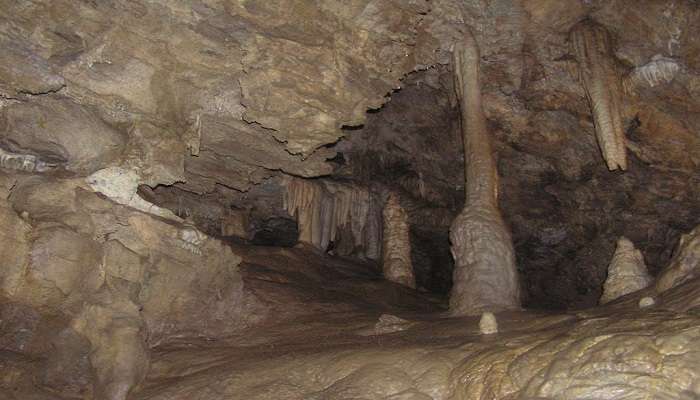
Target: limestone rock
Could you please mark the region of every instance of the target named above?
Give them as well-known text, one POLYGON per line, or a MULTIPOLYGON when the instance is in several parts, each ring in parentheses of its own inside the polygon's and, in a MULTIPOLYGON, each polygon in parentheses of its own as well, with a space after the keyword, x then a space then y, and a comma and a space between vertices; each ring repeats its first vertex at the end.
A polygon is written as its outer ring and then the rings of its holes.
POLYGON ((19 274, 14 273, 9 268, 10 275, 5 277, 6 295, 12 299, 21 301, 45 312, 57 312, 64 302, 73 297, 80 298, 83 294, 92 292, 100 286, 103 276, 100 268, 101 248, 94 243, 90 237, 59 226, 48 226, 32 232, 33 240, 29 246, 17 246, 14 251, 27 251, 16 255, 26 260, 26 264, 22 265, 19 274))
POLYGON ((656 287, 657 292, 663 292, 679 285, 700 275, 700 225, 689 233, 682 236, 678 245, 674 251, 673 257, 668 265, 657 278, 656 287))
POLYGON ((600 304, 605 304, 627 294, 646 288, 653 281, 647 272, 643 257, 640 251, 635 248, 633 243, 623 236, 618 240, 615 252, 608 268, 608 276, 604 285, 604 292, 600 299, 600 304))
MULTIPOLYGON (((354 4, 335 0, 323 5, 294 1, 292 6, 273 6, 263 1, 230 4, 218 2, 188 8, 177 2, 157 4, 139 0, 130 7, 100 3, 80 4, 65 0, 40 2, 34 8, 7 1, 3 8, 13 18, 2 18, 3 69, 0 73, 0 85, 11 97, 22 91, 40 94, 62 90, 61 94, 97 109, 100 115, 123 127, 154 123, 166 132, 158 134, 164 141, 151 141, 149 146, 160 147, 172 138, 175 149, 143 156, 167 163, 154 162, 151 167, 166 169, 189 149, 187 179, 191 189, 206 192, 216 183, 246 189, 277 169, 303 177, 326 175, 333 166, 325 161, 336 153, 322 146, 335 142, 345 133, 339 128, 364 123, 367 108, 377 108, 387 101, 386 94, 399 86, 400 79, 420 65, 414 54, 418 27, 429 9, 427 0, 420 0, 398 5, 375 0, 363 0, 354 4), (237 181, 227 176, 239 176, 237 181)), ((144 182, 155 185, 145 173, 144 182)), ((31 103, 42 101, 32 97, 31 103)))
POLYGON ((137 399, 381 399, 385 400, 583 398, 694 398, 700 396, 698 311, 700 287, 691 239, 683 243, 659 281, 654 311, 640 310, 636 296, 576 315, 530 312, 500 312, 498 322, 509 334, 486 337, 465 333, 463 320, 440 315, 442 298, 385 282, 376 266, 382 241, 380 192, 400 191, 408 216, 417 279, 445 292, 455 277, 453 312, 476 314, 518 307, 519 272, 529 305, 546 308, 589 307, 599 298, 607 260, 600 259, 622 234, 641 246, 651 273, 659 272, 679 234, 698 224, 700 129, 700 12, 695 1, 581 0, 244 0, 145 1, 0 0, 0 257, 0 398, 45 400, 58 398, 137 399), (457 100, 449 68, 452 47, 470 29, 483 50, 462 73, 482 65, 482 78, 459 84, 457 100), (599 160, 595 128, 609 166, 625 168, 605 150, 611 139, 598 130, 616 116, 627 123, 622 151, 630 148, 629 173, 612 175, 599 160), (247 246, 214 238, 222 233, 244 232, 244 217, 231 222, 232 209, 250 211, 250 242, 267 246, 247 246), (468 168, 462 176, 458 100, 469 106, 464 121, 468 168), (297 216, 303 239, 327 254, 286 247, 295 244, 299 229, 287 211, 297 216), (571 45, 583 72, 583 86, 570 77, 571 45), (626 69, 629 93, 616 99, 619 69, 626 69), (452 275, 446 231, 453 219, 452 239, 457 268, 452 275), (282 188, 289 174, 302 183, 282 188), (369 336, 347 334, 369 326, 369 336), (456 220, 466 190, 467 208, 456 220))
POLYGON ((55 92, 66 86, 63 78, 50 63, 33 49, 30 43, 19 37, 3 32, 0 35, 0 48, 4 49, 0 57, 0 95, 11 97, 27 94, 38 94, 55 92))
POLYGON ((394 193, 390 193, 383 209, 383 234, 382 261, 384 277, 389 280, 412 288, 416 286, 411 257, 411 248, 408 219, 408 215, 401 205, 398 197, 394 193))
POLYGON ((0 238, 0 256, 3 261, 3 267, 0 271, 0 288, 4 296, 13 296, 19 291, 24 284, 23 280, 29 266, 30 259, 29 254, 29 250, 31 247, 31 236, 30 238, 31 227, 27 222, 23 221, 5 200, 0 200, 0 238))
POLYGON ((12 104, 2 110, 0 122, 0 135, 8 151, 36 156, 43 162, 61 166, 70 171, 81 173, 89 173, 117 158, 123 149, 125 139, 122 134, 102 121, 98 116, 94 108, 81 105, 68 98, 48 97, 25 102, 12 104))
POLYGON ((97 379, 95 390, 95 398, 110 400, 125 400, 131 389, 140 383, 144 378, 148 370, 149 362, 149 354, 146 342, 146 328, 140 315, 138 306, 122 296, 112 294, 108 291, 103 291, 95 296, 91 301, 71 323, 71 327, 90 342, 91 349, 90 362, 96 373, 97 379))
POLYGON ((52 339, 50 344, 54 350, 42 366, 42 370, 38 377, 37 383, 42 387, 61 394, 78 398, 82 396, 89 397, 93 395, 92 380, 92 366, 90 362, 91 345, 88 339, 79 334, 69 326, 59 331, 52 339))
MULTIPOLYGON (((1 270, 2 296, 31 307, 39 312, 39 322, 44 323, 49 318, 71 322, 72 329, 90 342, 90 363, 97 373, 96 397, 108 399, 125 399, 130 390, 142 380, 148 368, 148 348, 166 338, 193 330, 204 336, 215 336, 233 332, 258 317, 246 315, 254 300, 245 300, 237 265, 240 260, 228 247, 193 228, 174 222, 167 223, 150 215, 113 203, 85 189, 79 178, 46 182, 46 178, 31 178, 18 185, 16 195, 11 197, 15 210, 32 210, 31 225, 23 220, 8 206, 4 207, 3 232, 13 232, 13 241, 2 242, 13 247, 6 259, 13 261, 1 270)), ((68 360, 79 358, 79 348, 55 355, 68 360)), ((44 380, 48 386, 59 384, 55 376, 44 380)))
POLYGON ((248 213, 242 210, 229 210, 222 220, 221 225, 221 235, 225 237, 234 236, 245 239, 249 239, 248 224, 249 226, 248 213))
POLYGON ((180 222, 180 218, 175 215, 169 210, 160 207, 145 200, 137 194, 138 187, 142 180, 141 176, 137 170, 118 167, 110 167, 97 171, 86 178, 87 184, 95 191, 103 194, 117 203, 131 207, 140 211, 180 222))
POLYGON ((162 126, 150 121, 141 121, 135 123, 129 132, 129 138, 122 157, 125 161, 122 166, 139 171, 141 183, 154 187, 158 185, 171 185, 185 180, 185 161, 186 153, 183 135, 178 135, 166 126, 162 126))

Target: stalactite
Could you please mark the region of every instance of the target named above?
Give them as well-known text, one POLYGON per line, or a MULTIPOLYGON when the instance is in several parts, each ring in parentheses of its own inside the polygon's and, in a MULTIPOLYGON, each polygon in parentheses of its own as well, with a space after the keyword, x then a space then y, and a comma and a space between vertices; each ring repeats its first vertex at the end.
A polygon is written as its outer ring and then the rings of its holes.
POLYGON ((646 268, 643 257, 640 251, 636 249, 633 243, 625 237, 621 237, 618 241, 616 250, 608 268, 608 276, 604 284, 604 290, 603 294, 599 300, 600 304, 605 304, 627 294, 646 288, 651 283, 652 279, 649 275, 646 268))
POLYGON ((312 245, 318 249, 324 251, 329 247, 330 242, 338 240, 341 229, 349 230, 352 236, 352 243, 348 248, 352 251, 361 252, 358 255, 373 259, 378 259, 380 254, 381 232, 381 205, 377 200, 375 194, 364 188, 330 182, 315 181, 293 178, 286 181, 286 189, 284 197, 284 206, 290 215, 297 217, 299 232, 299 241, 312 245))
POLYGON ((481 103, 481 95, 479 83, 479 49, 472 35, 467 34, 463 43, 457 44, 454 50, 454 65, 456 89, 462 112, 462 128, 465 151, 465 206, 450 228, 451 251, 455 260, 452 291, 450 297, 450 312, 456 315, 475 315, 485 311, 495 312, 520 307, 520 291, 511 236, 498 210, 497 201, 498 176, 481 103))
POLYGON ((398 197, 393 193, 389 195, 383 211, 383 221, 384 223, 382 256, 384 277, 389 280, 415 289, 415 278, 411 258, 411 249, 408 219, 408 215, 401 205, 398 197))
POLYGON ((0 149, 0 167, 15 170, 29 172, 44 172, 52 170, 56 168, 57 164, 46 163, 35 156, 30 154, 21 154, 9 152, 2 149, 0 149))
POLYGON ((635 68, 627 75, 623 81, 623 85, 627 93, 633 92, 637 88, 644 86, 654 87, 660 85, 670 83, 680 71, 681 67, 677 60, 657 54, 647 63, 635 68))
POLYGON ((625 170, 627 167, 624 130, 623 129, 621 103, 622 87, 621 80, 615 68, 614 59, 610 35, 604 27, 591 21, 586 20, 579 23, 571 30, 570 37, 573 52, 578 63, 579 78, 585 90, 590 105, 592 109, 598 143, 609 170, 625 170))

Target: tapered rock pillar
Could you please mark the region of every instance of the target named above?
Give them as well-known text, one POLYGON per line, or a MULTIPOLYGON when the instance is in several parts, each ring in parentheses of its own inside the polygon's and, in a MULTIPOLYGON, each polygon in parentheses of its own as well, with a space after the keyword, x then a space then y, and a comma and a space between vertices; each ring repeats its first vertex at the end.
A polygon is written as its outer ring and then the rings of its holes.
POLYGON ((646 288, 653 281, 647 271, 642 254, 629 239, 622 237, 618 239, 616 250, 608 268, 608 276, 604 284, 604 291, 598 303, 605 304, 625 295, 646 288))
POLYGON ((569 34, 573 52, 578 63, 579 76, 593 113, 596 135, 598 143, 609 170, 626 170, 627 166, 625 140, 622 122, 621 106, 622 84, 613 62, 614 58, 612 48, 610 35, 604 27, 591 21, 586 20, 577 24, 569 34))
POLYGON ((455 315, 476 315, 485 311, 494 312, 520 308, 520 290, 511 235, 500 214, 497 204, 498 176, 482 108, 479 81, 479 49, 472 35, 467 34, 463 43, 456 44, 454 51, 454 64, 456 92, 461 104, 463 138, 465 150, 465 207, 452 224, 450 230, 451 251, 455 261, 453 276, 453 286, 450 296, 450 312, 455 315))
POLYGON ((408 219, 408 215, 401 205, 397 196, 393 193, 389 195, 383 211, 383 247, 382 251, 383 271, 384 277, 389 280, 415 289, 415 278, 411 258, 411 249, 408 219))

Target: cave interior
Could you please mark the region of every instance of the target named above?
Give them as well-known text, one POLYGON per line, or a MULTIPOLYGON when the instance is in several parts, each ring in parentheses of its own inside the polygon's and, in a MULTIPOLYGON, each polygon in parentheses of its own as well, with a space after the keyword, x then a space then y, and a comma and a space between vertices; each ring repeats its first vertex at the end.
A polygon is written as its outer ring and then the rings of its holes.
POLYGON ((278 399, 355 400, 700 399, 700 111, 700 4, 692 0, 190 0, 146 1, 0 0, 0 347, 0 400, 278 399))

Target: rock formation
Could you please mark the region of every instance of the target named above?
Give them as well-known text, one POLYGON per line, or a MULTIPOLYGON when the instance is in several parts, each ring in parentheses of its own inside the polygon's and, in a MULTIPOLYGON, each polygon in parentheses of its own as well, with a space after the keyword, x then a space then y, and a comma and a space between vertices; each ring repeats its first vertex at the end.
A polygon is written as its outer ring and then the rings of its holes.
MULTIPOLYGON (((114 203, 86 190, 80 179, 57 180, 39 177, 22 178, 15 184, 9 202, 2 199, 2 232, 12 232, 0 250, 7 262, 0 273, 0 294, 12 303, 25 304, 37 310, 38 326, 34 335, 0 343, 4 347, 41 351, 43 341, 54 343, 58 337, 51 327, 57 320, 88 341, 90 348, 89 364, 98 377, 94 387, 95 399, 122 400, 145 377, 149 362, 149 347, 169 338, 181 335, 196 326, 199 333, 212 336, 233 332, 247 323, 236 315, 241 309, 242 284, 236 267, 240 259, 219 242, 190 227, 174 222, 167 223, 148 214, 114 203), (27 220, 19 219, 18 214, 25 215, 27 220)), ((62 352, 66 362, 74 362, 81 348, 62 352)))
POLYGON ((479 52, 477 43, 471 34, 467 34, 462 42, 456 44, 454 50, 455 87, 462 111, 462 126, 465 160, 465 207, 454 221, 450 229, 451 250, 455 261, 452 290, 450 294, 450 312, 456 315, 477 314, 483 311, 496 311, 520 308, 520 293, 511 235, 500 214, 497 203, 498 177, 485 118, 482 110, 479 74, 479 52))
POLYGON ((642 254, 629 239, 622 237, 617 240, 617 246, 615 252, 608 268, 608 275, 604 285, 603 294, 600 299, 600 304, 605 304, 627 294, 646 288, 653 281, 647 271, 642 254))
POLYGON ((611 37, 605 27, 589 20, 584 20, 572 28, 570 38, 574 55, 578 64, 579 78, 585 90, 594 118, 596 135, 601 151, 609 170, 627 170, 627 163, 625 137, 622 119, 622 108, 621 99, 622 91, 621 80, 615 68, 611 37))
POLYGON ((653 56, 651 60, 645 64, 635 68, 626 76, 623 85, 628 92, 636 86, 646 85, 652 88, 659 85, 670 83, 679 72, 681 68, 677 60, 657 54, 653 56))
POLYGON ((674 251, 673 257, 668 265, 661 273, 658 277, 656 284, 656 290, 660 293, 675 287, 700 275, 700 225, 692 231, 682 236, 678 245, 674 251))
POLYGON ((656 304, 655 298, 648 296, 645 297, 643 297, 639 300, 638 304, 640 308, 647 308, 652 306, 656 304))
POLYGON ((494 314, 490 312, 484 312, 481 317, 479 323, 479 327, 480 333, 484 335, 488 335, 498 333, 498 325, 497 320, 494 314))
POLYGON ((17 400, 364 399, 415 400, 699 398, 700 392, 698 237, 700 205, 700 11, 696 1, 470 0, 192 0, 150 1, 0 0, 0 399, 17 400), (407 231, 417 290, 382 279, 382 193, 400 194, 407 231), (614 245, 622 235, 641 249, 650 273, 660 278, 652 286, 597 307, 614 245), (468 25, 480 46, 456 46, 464 64, 451 63, 453 43, 462 41, 468 25), (600 160, 601 147, 608 166, 619 169, 626 145, 628 172, 612 174, 600 160), (464 204, 468 200, 452 231, 456 265, 450 253, 449 228, 464 204), (626 143, 615 147, 619 113, 626 143), (454 276, 453 318, 445 311, 454 276), (571 75, 572 57, 579 62, 579 80, 571 75), (518 279, 525 309, 518 311, 518 279))
POLYGON ((375 194, 366 189, 330 182, 318 182, 299 179, 289 179, 285 186, 284 207, 291 215, 296 217, 299 228, 299 241, 311 245, 320 251, 326 251, 330 243, 334 243, 340 254, 349 254, 359 251, 358 255, 372 259, 378 259, 380 254, 381 232, 381 209, 375 194))
POLYGON ((384 206, 383 213, 383 229, 382 264, 384 277, 388 280, 404 285, 408 287, 415 288, 416 284, 411 259, 411 247, 409 231, 408 216, 406 212, 401 205, 398 197, 395 193, 390 193, 384 206))
POLYGON ((117 167, 109 167, 98 171, 87 177, 86 181, 89 187, 102 194, 119 204, 125 205, 144 212, 180 222, 182 220, 169 210, 160 207, 145 200, 137 194, 138 187, 141 182, 141 178, 136 170, 117 167))

